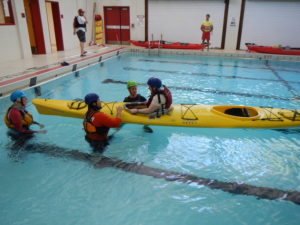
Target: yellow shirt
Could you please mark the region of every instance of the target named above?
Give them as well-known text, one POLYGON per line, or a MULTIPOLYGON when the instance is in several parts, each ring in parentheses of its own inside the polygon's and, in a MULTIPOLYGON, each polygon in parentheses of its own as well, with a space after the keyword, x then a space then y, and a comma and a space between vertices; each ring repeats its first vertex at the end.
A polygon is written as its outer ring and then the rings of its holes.
POLYGON ((210 32, 213 26, 213 23, 211 21, 207 21, 205 20, 201 25, 201 30, 203 30, 205 32, 210 32))

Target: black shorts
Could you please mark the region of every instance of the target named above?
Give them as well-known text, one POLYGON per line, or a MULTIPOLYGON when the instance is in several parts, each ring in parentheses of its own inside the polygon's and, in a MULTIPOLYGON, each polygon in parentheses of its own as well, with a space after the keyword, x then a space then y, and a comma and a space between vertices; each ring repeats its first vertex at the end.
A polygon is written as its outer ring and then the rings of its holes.
POLYGON ((84 42, 85 44, 86 40, 86 34, 84 33, 87 33, 81 30, 78 30, 77 33, 78 38, 80 42, 84 42))

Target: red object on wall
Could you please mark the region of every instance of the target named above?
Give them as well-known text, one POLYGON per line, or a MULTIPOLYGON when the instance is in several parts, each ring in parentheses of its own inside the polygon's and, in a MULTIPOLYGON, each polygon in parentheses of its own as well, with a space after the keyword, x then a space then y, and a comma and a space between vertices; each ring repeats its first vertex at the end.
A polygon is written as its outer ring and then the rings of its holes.
POLYGON ((105 35, 106 43, 110 43, 114 44, 118 43, 127 42, 129 43, 130 39, 130 28, 129 11, 129 7, 104 7, 105 29, 105 35))
POLYGON ((37 52, 37 54, 44 54, 46 53, 44 39, 43 30, 40 13, 38 0, 31 0, 30 5, 31 12, 33 25, 36 42, 37 52))

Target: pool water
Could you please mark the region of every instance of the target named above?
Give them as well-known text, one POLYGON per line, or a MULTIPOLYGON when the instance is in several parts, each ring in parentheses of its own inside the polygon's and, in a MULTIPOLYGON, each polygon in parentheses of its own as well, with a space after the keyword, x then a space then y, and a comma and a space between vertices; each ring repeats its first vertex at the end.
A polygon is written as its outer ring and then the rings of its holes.
MULTIPOLYGON (((192 182, 169 181, 112 167, 98 167, 90 160, 85 160, 82 156, 92 156, 92 150, 85 141, 80 119, 57 117, 38 114, 33 105, 29 103, 27 108, 33 115, 35 120, 45 124, 48 131, 47 135, 39 134, 22 144, 13 142, 7 135, 7 128, 1 122, 0 181, 0 224, 28 224, 32 225, 49 224, 118 224, 127 225, 170 224, 174 225, 191 224, 300 224, 300 205, 280 199, 272 200, 246 195, 233 194, 192 182), (71 150, 72 156, 64 153, 71 150)), ((122 101, 128 94, 125 83, 129 80, 135 80, 139 83, 138 92, 146 97, 150 95, 146 85, 148 78, 154 76, 161 78, 164 84, 172 91, 174 103, 221 104, 280 107, 296 109, 300 109, 300 63, 258 60, 188 56, 176 56, 162 55, 158 56, 127 53, 81 70, 40 86, 41 95, 36 97, 36 88, 26 90, 29 99, 36 98, 67 99, 83 98, 88 92, 97 92, 103 101, 122 101)), ((224 129, 190 128, 151 126, 155 133, 144 133, 141 125, 126 124, 114 136, 103 155, 113 161, 122 160, 127 166, 131 163, 148 167, 226 182, 233 181, 259 187, 266 187, 300 192, 300 129, 224 129)), ((10 103, 8 97, 0 99, 2 119, 10 103)))

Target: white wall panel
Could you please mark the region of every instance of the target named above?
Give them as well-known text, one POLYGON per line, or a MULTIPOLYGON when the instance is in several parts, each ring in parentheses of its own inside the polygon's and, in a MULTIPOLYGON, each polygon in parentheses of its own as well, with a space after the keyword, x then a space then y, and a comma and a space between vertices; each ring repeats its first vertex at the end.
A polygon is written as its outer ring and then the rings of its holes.
POLYGON ((153 34, 155 40, 160 39, 160 35, 163 34, 163 40, 175 42, 177 41, 182 42, 201 43, 201 37, 202 33, 200 29, 201 23, 205 20, 205 16, 208 12, 211 16, 210 20, 213 22, 214 30, 211 35, 211 47, 221 47, 222 31, 223 27, 224 9, 225 7, 224 0, 177 0, 173 1, 169 0, 149 0, 149 40, 151 40, 151 35, 153 34))
POLYGON ((300 47, 300 0, 294 0, 281 1, 271 0, 266 1, 258 0, 247 0, 246 4, 245 11, 242 35, 241 42, 241 49, 245 49, 245 43, 249 42, 258 44, 259 45, 279 45, 295 47, 300 47))

